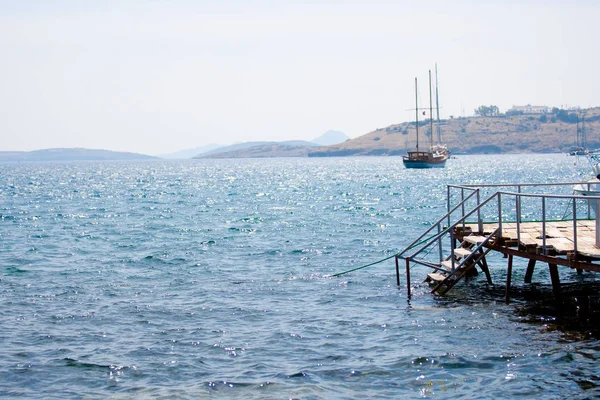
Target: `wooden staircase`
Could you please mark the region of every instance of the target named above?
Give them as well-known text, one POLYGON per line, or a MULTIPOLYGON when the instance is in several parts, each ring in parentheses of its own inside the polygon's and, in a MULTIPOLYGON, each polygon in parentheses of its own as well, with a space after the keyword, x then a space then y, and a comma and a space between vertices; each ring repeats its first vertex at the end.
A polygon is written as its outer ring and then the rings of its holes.
POLYGON ((491 251, 493 242, 499 230, 487 235, 472 233, 468 236, 464 236, 459 246, 452 250, 451 254, 437 265, 432 266, 436 271, 428 274, 425 281, 434 285, 430 293, 439 294, 443 294, 447 292, 457 283, 466 276, 476 273, 475 267, 479 266, 486 276, 488 283, 492 283, 487 263, 485 257, 489 251, 491 251))

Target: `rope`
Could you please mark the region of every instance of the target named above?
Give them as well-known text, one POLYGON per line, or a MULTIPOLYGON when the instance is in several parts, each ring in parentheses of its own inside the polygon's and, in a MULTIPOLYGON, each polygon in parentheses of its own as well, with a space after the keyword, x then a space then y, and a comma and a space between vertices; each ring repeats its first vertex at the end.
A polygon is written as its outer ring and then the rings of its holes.
POLYGON ((427 241, 435 235, 433 235, 420 241, 408 247, 402 251, 380 260, 361 266, 345 271, 334 274, 329 275, 325 275, 325 277, 336 277, 352 272, 366 268, 383 262, 400 255, 406 251, 427 241))
POLYGON ((325 276, 336 277, 352 272, 369 267, 370 266, 375 265, 388 260, 400 254, 401 254, 401 252, 392 255, 388 257, 372 263, 358 267, 353 269, 338 273, 330 275, 325 276))

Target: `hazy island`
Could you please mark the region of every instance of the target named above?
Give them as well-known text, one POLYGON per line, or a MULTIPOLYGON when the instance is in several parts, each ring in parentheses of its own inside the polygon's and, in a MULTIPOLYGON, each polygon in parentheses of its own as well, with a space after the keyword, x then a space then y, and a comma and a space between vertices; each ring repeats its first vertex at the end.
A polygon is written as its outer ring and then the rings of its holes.
POLYGON ((118 152, 105 150, 76 148, 54 148, 52 149, 46 149, 31 151, 0 151, 0 162, 12 162, 57 161, 105 161, 128 160, 145 160, 158 159, 158 157, 135 153, 125 152, 118 152))
MULTIPOLYGON (((330 130, 310 141, 294 140, 279 142, 266 142, 268 141, 238 143, 228 146, 220 146, 197 154, 194 158, 257 158, 280 157, 304 157, 308 156, 310 150, 322 146, 332 145, 341 143, 349 139, 342 131, 330 130)), ((182 151, 174 154, 187 154, 182 151)))

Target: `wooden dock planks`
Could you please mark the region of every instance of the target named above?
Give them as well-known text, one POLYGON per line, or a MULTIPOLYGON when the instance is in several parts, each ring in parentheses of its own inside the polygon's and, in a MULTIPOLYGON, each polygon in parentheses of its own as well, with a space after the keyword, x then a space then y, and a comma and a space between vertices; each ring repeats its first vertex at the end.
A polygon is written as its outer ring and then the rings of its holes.
MULTIPOLYGON (((544 227, 541 222, 525 222, 518 224, 519 233, 517 231, 517 223, 502 223, 502 238, 507 242, 509 246, 517 246, 528 253, 534 253, 543 254, 544 234, 545 233, 545 243, 547 251, 561 255, 567 255, 575 253, 574 232, 573 221, 557 221, 547 222, 544 227)), ((581 220, 576 222, 577 230, 577 252, 588 257, 596 258, 600 258, 600 248, 595 246, 596 240, 595 220, 581 220)), ((489 234, 498 228, 498 223, 485 223, 483 226, 483 234, 489 234)), ((466 224, 465 228, 474 232, 479 230, 478 224, 466 224)), ((474 241, 477 239, 470 239, 474 241)))

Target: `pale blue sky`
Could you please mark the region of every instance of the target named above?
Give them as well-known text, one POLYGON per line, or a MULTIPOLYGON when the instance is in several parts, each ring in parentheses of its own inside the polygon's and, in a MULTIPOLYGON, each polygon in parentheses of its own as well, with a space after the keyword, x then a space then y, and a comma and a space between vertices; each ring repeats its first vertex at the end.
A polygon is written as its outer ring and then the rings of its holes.
POLYGON ((596 40, 600 37, 600 1, 430 1, 426 2, 402 1, 186 1, 182 0, 22 1, 0 1, 0 129, 3 138, 0 150, 29 150, 52 147, 84 147, 158 154, 214 143, 226 144, 240 141, 312 139, 330 129, 340 130, 354 138, 380 127, 413 119, 414 77, 419 77, 422 106, 428 104, 427 71, 439 63, 441 117, 469 115, 480 105, 496 105, 503 111, 514 105, 599 106, 600 83, 597 71, 600 64, 596 40))

